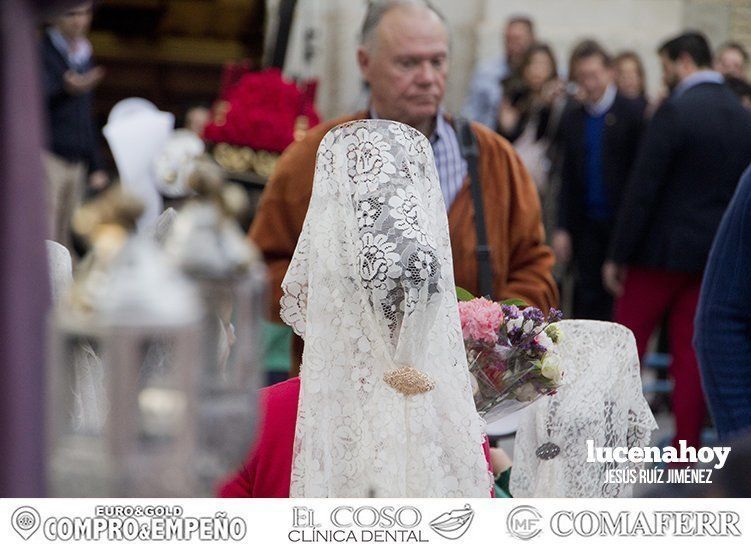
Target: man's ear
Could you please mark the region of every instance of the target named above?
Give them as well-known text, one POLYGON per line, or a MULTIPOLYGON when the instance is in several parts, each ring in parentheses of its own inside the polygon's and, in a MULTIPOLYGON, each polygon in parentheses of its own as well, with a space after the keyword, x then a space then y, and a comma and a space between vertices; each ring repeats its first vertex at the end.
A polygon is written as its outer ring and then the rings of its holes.
POLYGON ((367 75, 369 67, 370 60, 370 56, 368 51, 363 46, 359 46, 357 50, 357 60, 363 79, 367 79, 367 75))
POLYGON ((679 61, 681 65, 688 67, 689 66, 696 66, 696 63, 691 55, 687 52, 683 52, 681 53, 680 53, 677 60, 679 61))

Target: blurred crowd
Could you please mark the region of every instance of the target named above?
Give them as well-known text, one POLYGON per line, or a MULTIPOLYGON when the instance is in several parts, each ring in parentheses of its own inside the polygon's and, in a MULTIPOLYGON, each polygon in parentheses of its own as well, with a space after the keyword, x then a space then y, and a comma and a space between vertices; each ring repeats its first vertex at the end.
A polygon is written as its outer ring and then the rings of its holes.
MULTIPOLYGON (((717 317, 718 297, 728 306, 738 307, 728 289, 730 283, 716 284, 713 302, 704 302, 700 331, 693 328, 705 267, 715 233, 740 177, 751 160, 750 129, 751 88, 748 81, 749 53, 742 43, 728 41, 712 52, 709 42, 700 32, 688 32, 664 42, 657 52, 663 67, 663 91, 653 99, 647 95, 643 60, 633 51, 610 52, 605 44, 585 39, 573 48, 566 72, 557 67, 554 53, 527 16, 510 17, 503 31, 505 56, 477 66, 462 113, 489 126, 511 141, 535 180, 540 196, 548 240, 557 257, 557 275, 567 316, 621 322, 634 332, 642 361, 647 360, 648 348, 664 354, 656 377, 669 387, 664 366, 669 366, 672 379, 672 403, 677 437, 699 444, 706 419, 704 394, 713 402, 721 436, 744 426, 747 386, 730 387, 730 373, 746 372, 748 350, 726 330, 739 326, 748 331, 748 311, 739 310, 730 319, 717 317), (703 364, 704 392, 692 340, 696 334, 703 364), (719 347, 733 341, 733 349, 719 347)), ((712 264, 726 272, 731 258, 712 264)), ((736 232, 735 247, 746 248, 736 232)))

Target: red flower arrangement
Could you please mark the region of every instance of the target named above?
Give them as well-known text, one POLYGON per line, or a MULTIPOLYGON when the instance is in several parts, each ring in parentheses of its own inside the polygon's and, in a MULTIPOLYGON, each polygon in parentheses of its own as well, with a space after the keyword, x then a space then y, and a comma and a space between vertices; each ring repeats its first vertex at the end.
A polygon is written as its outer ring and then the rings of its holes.
POLYGON ((250 72, 240 77, 236 83, 222 92, 222 99, 214 107, 212 121, 205 127, 204 138, 210 142, 246 146, 253 149, 281 153, 294 139, 296 124, 300 116, 307 118, 307 126, 311 127, 319 123, 320 119, 313 105, 313 92, 303 92, 294 83, 284 80, 279 69, 274 68, 256 72, 250 72))

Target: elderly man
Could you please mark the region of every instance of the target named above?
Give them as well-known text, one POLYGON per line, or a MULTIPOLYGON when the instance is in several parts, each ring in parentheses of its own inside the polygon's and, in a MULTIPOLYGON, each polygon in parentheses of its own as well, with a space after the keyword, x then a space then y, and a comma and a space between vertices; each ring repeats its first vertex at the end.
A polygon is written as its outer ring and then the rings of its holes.
MULTIPOLYGON (((324 135, 337 124, 360 118, 383 118, 407 123, 430 137, 449 220, 456 284, 474 292, 478 290, 478 249, 473 201, 468 174, 468 164, 461 154, 458 136, 450 120, 441 110, 449 59, 448 30, 442 17, 424 1, 392 0, 371 4, 364 23, 357 58, 363 76, 372 90, 369 110, 321 124, 310 131, 303 140, 290 146, 281 157, 262 197, 250 236, 264 254, 271 276, 272 316, 278 320, 281 285, 299 236, 310 199, 317 148, 324 135)), ((526 170, 508 142, 480 125, 473 123, 471 127, 479 147, 478 169, 490 256, 493 296, 497 299, 517 297, 545 310, 557 303, 557 290, 551 274, 553 252, 545 245, 536 190, 526 170)), ((298 344, 293 353, 293 371, 302 351, 298 344)))

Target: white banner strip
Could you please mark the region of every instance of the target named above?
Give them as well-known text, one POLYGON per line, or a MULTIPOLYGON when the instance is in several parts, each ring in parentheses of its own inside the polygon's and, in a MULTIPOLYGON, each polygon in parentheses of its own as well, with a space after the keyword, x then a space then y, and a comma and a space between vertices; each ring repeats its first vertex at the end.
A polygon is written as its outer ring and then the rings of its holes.
POLYGON ((250 499, 2 499, 0 511, 0 543, 87 542, 240 542, 270 544, 311 543, 461 543, 530 542, 534 543, 640 541, 667 543, 678 542, 748 542, 751 537, 751 499, 488 499, 478 500, 444 499, 391 500, 331 499, 283 500, 250 499))

